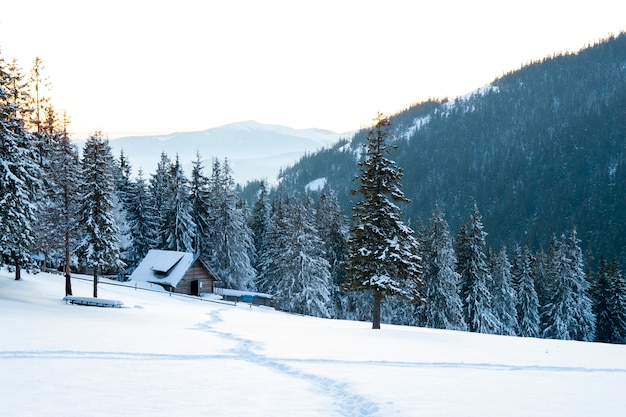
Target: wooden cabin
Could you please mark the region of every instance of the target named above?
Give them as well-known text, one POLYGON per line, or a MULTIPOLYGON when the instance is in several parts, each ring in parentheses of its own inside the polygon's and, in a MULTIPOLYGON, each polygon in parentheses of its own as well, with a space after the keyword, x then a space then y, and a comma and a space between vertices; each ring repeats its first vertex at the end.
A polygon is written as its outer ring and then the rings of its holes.
POLYGON ((197 255, 186 252, 159 250, 150 250, 129 278, 129 281, 142 282, 159 285, 169 291, 177 293, 198 296, 203 293, 212 293, 217 279, 208 266, 197 255))

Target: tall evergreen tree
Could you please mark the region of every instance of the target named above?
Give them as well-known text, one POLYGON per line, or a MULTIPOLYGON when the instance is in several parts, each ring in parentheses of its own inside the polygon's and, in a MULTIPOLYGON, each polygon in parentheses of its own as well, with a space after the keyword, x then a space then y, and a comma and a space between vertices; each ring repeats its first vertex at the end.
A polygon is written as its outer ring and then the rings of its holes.
POLYGON ((37 218, 37 197, 40 193, 42 171, 36 159, 33 143, 33 138, 26 130, 24 117, 28 117, 28 113, 23 107, 25 98, 20 74, 15 64, 7 67, 4 60, 0 59, 0 251, 11 259, 15 269, 15 280, 21 279, 21 267, 31 261, 30 250, 35 238, 34 228, 37 218))
POLYGON ((172 170, 171 168, 172 164, 168 156, 163 152, 155 170, 150 179, 150 195, 153 209, 149 212, 153 222, 157 225, 154 236, 155 249, 167 249, 167 233, 171 228, 171 220, 168 216, 172 199, 170 194, 171 190, 170 185, 172 182, 171 174, 172 170))
POLYGON ((374 302, 372 316, 372 327, 380 330, 380 306, 386 296, 401 296, 412 302, 423 301, 419 289, 424 286, 421 277, 421 260, 418 254, 418 243, 409 227, 402 222, 400 208, 394 203, 409 203, 401 189, 402 170, 388 157, 394 147, 389 145, 390 135, 390 119, 380 114, 375 120, 376 124, 369 132, 364 149, 364 158, 358 163, 360 187, 352 193, 359 194, 361 198, 353 209, 352 223, 348 240, 347 277, 343 287, 356 291, 372 291, 374 302))
POLYGON ((474 208, 469 221, 462 228, 457 239, 457 270, 461 278, 461 295, 463 303, 465 319, 470 331, 482 333, 495 333, 500 326, 499 321, 492 311, 491 276, 486 262, 485 245, 485 238, 486 234, 483 229, 481 216, 475 203, 474 208))
POLYGON ((171 165, 171 169, 169 177, 170 181, 168 185, 166 197, 170 198, 166 205, 166 221, 162 226, 165 249, 186 252, 194 252, 194 242, 196 225, 193 221, 191 214, 191 205, 189 197, 189 192, 188 181, 185 176, 177 156, 175 162, 171 165))
POLYGON ((210 224, 209 220, 210 216, 210 198, 208 186, 208 179, 204 174, 202 161, 199 153, 196 154, 196 159, 193 163, 190 185, 190 196, 191 214, 192 220, 196 226, 195 231, 194 251, 198 253, 208 253, 208 240, 210 224))
POLYGON ((331 291, 331 300, 332 305, 331 312, 334 312, 334 317, 343 317, 342 311, 344 310, 343 301, 345 297, 343 293, 340 289, 345 280, 346 274, 345 270, 346 254, 347 226, 347 220, 342 213, 337 199, 332 189, 327 185, 322 192, 317 203, 315 223, 320 237, 323 242, 324 257, 329 263, 332 282, 331 291))
POLYGON ((259 190, 257 199, 254 204, 249 222, 249 226, 253 236, 256 258, 255 267, 260 274, 264 255, 267 249, 271 224, 271 209, 269 199, 268 183, 264 180, 259 183, 259 190))
POLYGON ((137 177, 130 189, 130 193, 128 196, 128 203, 127 217, 133 244, 128 257, 131 269, 136 267, 139 263, 147 254, 149 250, 156 247, 156 235, 159 225, 156 221, 153 214, 154 213, 151 196, 146 182, 143 175, 143 171, 139 170, 137 177))
POLYGON ((107 267, 121 268, 125 265, 119 258, 119 242, 118 237, 119 231, 113 215, 113 201, 114 197, 113 158, 109 144, 107 139, 103 138, 101 132, 95 132, 87 141, 84 147, 81 165, 81 172, 82 182, 79 189, 80 203, 79 211, 82 230, 82 236, 76 249, 77 253, 87 266, 93 269, 93 296, 97 298, 97 291, 98 275, 101 270, 107 267))
POLYGON ((517 283, 517 301, 518 335, 524 337, 538 337, 540 333, 539 302, 534 283, 533 272, 533 260, 530 252, 526 246, 523 250, 517 251, 516 263, 517 267, 517 274, 514 279, 517 283))
POLYGON ((286 239, 281 241, 285 244, 277 255, 277 281, 272 293, 278 308, 288 311, 320 317, 329 317, 331 313, 328 308, 330 301, 330 288, 332 284, 331 279, 329 262, 323 257, 323 243, 314 224, 314 216, 309 204, 295 202, 287 206, 290 220, 290 228, 286 230, 286 239))
POLYGON ((596 341, 610 343, 626 343, 626 282, 615 258, 608 263, 603 257, 599 263, 598 273, 593 287, 594 301, 594 313, 596 317, 596 341))
POLYGON ((467 330, 463 315, 463 307, 459 292, 459 285, 460 277, 455 268, 457 260, 448 224, 445 219, 443 211, 437 207, 433 211, 430 227, 426 228, 426 234, 422 248, 424 268, 424 280, 426 284, 425 294, 426 304, 423 311, 426 327, 456 330, 467 330))
POLYGON ((65 114, 60 130, 53 133, 54 145, 48 171, 48 180, 51 186, 49 188, 50 192, 49 207, 52 211, 49 215, 54 220, 52 229, 50 233, 57 239, 62 236, 63 249, 62 262, 65 278, 65 295, 72 295, 71 278, 71 260, 72 250, 77 240, 77 222, 79 213, 78 208, 79 202, 77 195, 81 176, 78 149, 71 142, 68 132, 69 117, 65 114))
POLYGON ((280 276, 280 259, 289 238, 288 231, 292 229, 291 224, 291 219, 289 215, 289 199, 279 193, 272 203, 271 216, 265 244, 262 251, 259 255, 258 273, 256 284, 259 291, 271 294, 276 290, 280 276))
POLYGON ((595 319, 592 309, 592 302, 588 295, 590 287, 585 275, 582 254, 576 234, 575 228, 567 239, 563 235, 561 241, 557 241, 556 251, 551 249, 549 263, 549 274, 553 277, 551 281, 552 285, 549 301, 544 310, 544 320, 546 326, 543 332, 544 337, 557 339, 591 341, 595 338, 595 319))
POLYGON ((131 179, 132 167, 128 159, 122 149, 119 159, 116 160, 113 167, 113 174, 115 186, 114 201, 114 217, 119 230, 118 239, 120 243, 120 257, 125 264, 131 265, 135 262, 133 245, 134 245, 132 232, 129 222, 129 216, 128 212, 129 206, 129 199, 132 192, 133 183, 131 179))
POLYGON ((223 282, 224 287, 244 290, 251 290, 255 288, 256 271, 253 266, 254 243, 251 231, 247 224, 243 207, 239 205, 234 188, 234 182, 227 159, 221 165, 216 159, 211 180, 211 213, 209 218, 212 222, 209 226, 211 233, 209 237, 210 252, 207 258, 213 270, 223 282))
POLYGON ((513 287, 512 279, 511 266, 504 246, 498 253, 494 255, 491 268, 492 284, 491 292, 493 296, 492 301, 492 310, 499 323, 499 328, 495 331, 499 334, 513 336, 517 334, 517 326, 516 293, 513 287))

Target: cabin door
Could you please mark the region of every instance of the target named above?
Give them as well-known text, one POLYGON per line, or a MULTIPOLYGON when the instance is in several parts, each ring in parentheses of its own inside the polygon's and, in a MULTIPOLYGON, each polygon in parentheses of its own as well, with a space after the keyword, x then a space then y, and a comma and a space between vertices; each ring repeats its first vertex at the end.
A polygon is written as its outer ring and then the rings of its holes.
POLYGON ((193 280, 190 282, 191 286, 190 291, 191 295, 198 296, 199 296, 199 281, 197 280, 193 280))

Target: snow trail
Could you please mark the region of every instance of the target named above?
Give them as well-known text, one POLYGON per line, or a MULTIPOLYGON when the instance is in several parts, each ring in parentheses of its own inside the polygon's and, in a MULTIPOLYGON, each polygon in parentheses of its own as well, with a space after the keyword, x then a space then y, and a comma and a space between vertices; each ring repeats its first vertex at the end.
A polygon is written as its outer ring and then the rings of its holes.
MULTIPOLYGON (((223 322, 219 314, 224 310, 219 309, 208 313, 210 320, 199 324, 197 329, 212 333, 229 341, 235 342, 236 346, 228 351, 236 357, 227 356, 232 359, 237 359, 270 369, 291 377, 303 380, 312 384, 317 391, 331 398, 333 403, 337 405, 339 414, 346 417, 375 417, 379 415, 379 406, 368 399, 352 392, 348 384, 324 377, 305 372, 294 368, 288 365, 289 359, 271 358, 259 353, 262 349, 259 343, 231 333, 215 330, 214 325, 223 322)), ((316 360, 302 360, 302 362, 314 363, 316 360)))

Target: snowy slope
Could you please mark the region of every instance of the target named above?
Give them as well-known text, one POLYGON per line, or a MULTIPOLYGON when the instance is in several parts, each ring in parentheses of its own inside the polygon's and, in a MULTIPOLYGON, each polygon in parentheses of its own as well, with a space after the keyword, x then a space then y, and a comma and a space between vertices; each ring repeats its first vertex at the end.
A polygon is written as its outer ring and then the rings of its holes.
MULTIPOLYGON (((101 297, 125 302, 121 310, 63 304, 63 277, 41 273, 16 282, 8 272, 0 272, 0 400, 2 415, 13 416, 282 416, 588 416, 622 416, 626 405, 622 391, 626 383, 626 346, 506 337, 384 325, 381 331, 370 330, 370 324, 289 315, 266 308, 205 301, 101 283, 98 290, 101 297)), ((73 279, 74 296, 90 296, 91 281, 73 279)))
POLYGON ((229 159, 235 180, 243 185, 248 180, 266 178, 273 183, 281 167, 293 164, 306 152, 311 152, 336 142, 339 138, 352 136, 350 133, 341 134, 319 129, 295 129, 284 126, 263 124, 253 121, 246 121, 195 132, 180 132, 167 135, 126 137, 110 140, 110 144, 115 157, 119 157, 121 149, 129 159, 136 175, 140 167, 146 175, 154 172, 163 151, 173 160, 178 155, 187 175, 191 174, 191 162, 196 160, 197 151, 205 162, 205 175, 210 175, 212 158, 229 159))

